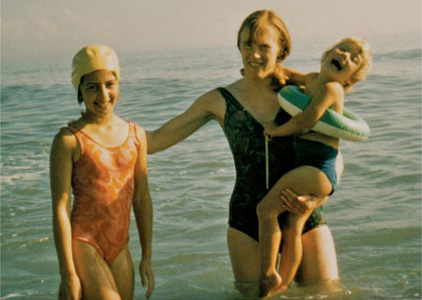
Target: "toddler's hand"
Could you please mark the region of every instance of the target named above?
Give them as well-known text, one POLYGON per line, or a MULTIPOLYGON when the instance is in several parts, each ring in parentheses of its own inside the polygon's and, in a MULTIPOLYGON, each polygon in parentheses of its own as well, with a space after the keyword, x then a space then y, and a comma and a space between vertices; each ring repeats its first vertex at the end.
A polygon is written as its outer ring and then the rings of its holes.
POLYGON ((278 127, 276 123, 272 121, 270 122, 265 122, 263 123, 264 131, 264 135, 267 136, 273 136, 275 134, 276 130, 278 127))

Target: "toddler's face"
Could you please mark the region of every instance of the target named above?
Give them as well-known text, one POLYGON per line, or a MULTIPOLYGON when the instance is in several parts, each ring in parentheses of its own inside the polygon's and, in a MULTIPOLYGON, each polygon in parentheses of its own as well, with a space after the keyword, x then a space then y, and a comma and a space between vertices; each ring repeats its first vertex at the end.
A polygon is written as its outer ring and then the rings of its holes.
POLYGON ((330 78, 337 81, 343 85, 349 81, 355 73, 360 67, 362 62, 361 51, 360 47, 352 43, 341 43, 336 45, 327 53, 322 61, 321 66, 322 71, 330 76, 330 78))

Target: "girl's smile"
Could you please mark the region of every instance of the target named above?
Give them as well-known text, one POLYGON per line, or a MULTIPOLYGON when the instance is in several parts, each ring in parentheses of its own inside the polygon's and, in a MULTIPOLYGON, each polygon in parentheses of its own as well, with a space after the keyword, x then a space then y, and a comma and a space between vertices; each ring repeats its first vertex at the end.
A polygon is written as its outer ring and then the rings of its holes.
POLYGON ((119 98, 119 83, 115 76, 113 72, 105 70, 99 70, 84 76, 83 81, 81 85, 81 89, 83 100, 87 109, 87 113, 91 113, 95 115, 99 114, 101 115, 105 114, 112 113, 115 105, 119 98))

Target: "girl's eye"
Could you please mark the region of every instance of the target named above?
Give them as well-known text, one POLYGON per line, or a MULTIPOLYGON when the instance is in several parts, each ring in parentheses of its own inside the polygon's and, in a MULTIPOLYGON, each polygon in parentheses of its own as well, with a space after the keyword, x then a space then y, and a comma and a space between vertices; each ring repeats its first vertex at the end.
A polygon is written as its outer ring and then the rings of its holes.
POLYGON ((95 85, 89 85, 85 88, 89 91, 96 91, 97 90, 97 86, 95 85))

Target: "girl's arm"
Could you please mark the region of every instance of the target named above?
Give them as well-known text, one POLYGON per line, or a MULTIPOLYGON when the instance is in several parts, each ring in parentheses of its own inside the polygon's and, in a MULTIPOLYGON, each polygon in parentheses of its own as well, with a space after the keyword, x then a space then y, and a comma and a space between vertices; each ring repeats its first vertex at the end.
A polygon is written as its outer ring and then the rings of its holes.
POLYGON ((186 111, 167 122, 158 129, 153 131, 146 131, 148 146, 148 153, 150 154, 167 149, 188 137, 209 121, 215 118, 217 111, 221 110, 221 101, 218 91, 212 91, 197 99, 186 111))
POLYGON ((61 276, 61 281, 59 295, 59 299, 80 299, 81 295, 81 285, 73 261, 72 248, 70 214, 71 194, 71 181, 73 161, 73 157, 77 143, 75 137, 68 130, 62 129, 56 136, 53 141, 50 156, 50 180, 52 201, 53 217, 53 229, 61 276))
POLYGON ((344 98, 344 88, 339 84, 335 82, 329 82, 319 89, 319 91, 313 96, 309 105, 299 114, 293 117, 286 123, 281 126, 276 126, 273 122, 268 124, 264 124, 265 129, 264 134, 272 136, 278 136, 299 135, 308 132, 312 129, 328 108, 344 98))
POLYGON ((141 144, 138 156, 138 160, 135 171, 135 190, 133 208, 138 230, 142 251, 142 257, 140 266, 139 268, 143 287, 148 283, 148 289, 146 295, 148 299, 151 295, 155 286, 155 280, 151 262, 152 242, 152 230, 153 214, 152 203, 148 184, 147 171, 147 162, 146 135, 144 130, 140 127, 138 127, 138 138, 141 144))

